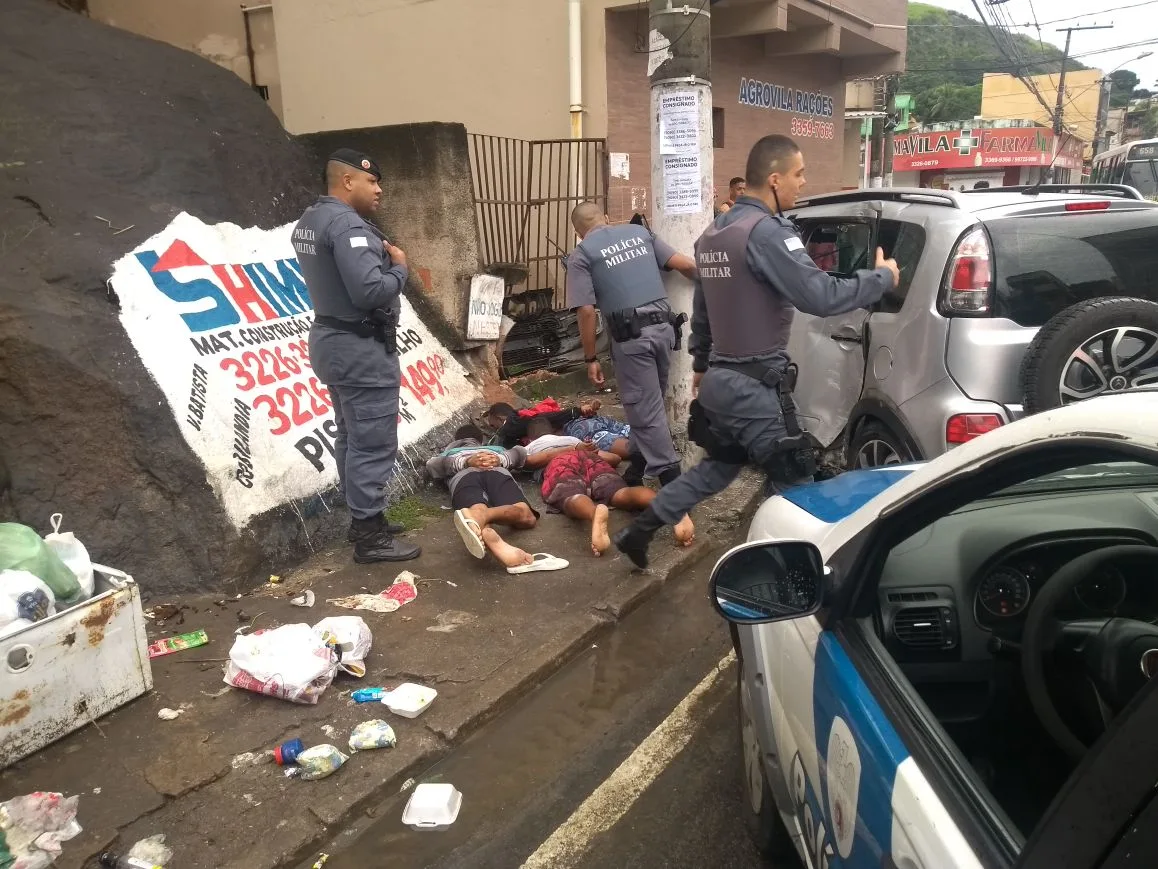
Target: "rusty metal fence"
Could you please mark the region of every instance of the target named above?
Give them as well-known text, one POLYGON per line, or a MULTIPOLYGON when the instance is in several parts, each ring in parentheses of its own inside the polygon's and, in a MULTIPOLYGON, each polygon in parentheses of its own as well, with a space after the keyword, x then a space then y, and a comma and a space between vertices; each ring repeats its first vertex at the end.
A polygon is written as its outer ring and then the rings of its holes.
POLYGON ((570 213, 577 203, 590 199, 606 209, 608 200, 608 175, 606 139, 525 140, 478 134, 470 134, 470 155, 476 216, 484 269, 506 276, 508 294, 528 290, 551 290, 555 308, 565 307, 565 271, 560 258, 574 246, 574 234, 570 224, 570 213))

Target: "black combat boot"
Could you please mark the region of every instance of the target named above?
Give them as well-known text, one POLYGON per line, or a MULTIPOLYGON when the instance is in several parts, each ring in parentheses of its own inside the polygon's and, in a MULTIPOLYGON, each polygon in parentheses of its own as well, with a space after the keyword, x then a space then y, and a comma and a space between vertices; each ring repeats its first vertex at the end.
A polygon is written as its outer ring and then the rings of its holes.
POLYGON ((354 552, 354 561, 361 564, 379 562, 398 562, 411 560, 421 556, 421 548, 414 544, 394 537, 383 517, 379 516, 368 519, 355 519, 351 528, 357 535, 354 552))
POLYGON ((661 487, 667 486, 676 480, 681 474, 681 470, 679 466, 671 467, 660 473, 658 477, 661 487))
MULTIPOLYGON (((362 520, 352 519, 346 542, 355 543, 367 534, 377 533, 383 527, 372 520, 362 520)), ((387 521, 385 525, 386 531, 393 536, 403 534, 406 530, 405 526, 387 521)))
POLYGON ((643 569, 648 566, 648 548, 656 532, 666 524, 655 513, 650 505, 640 513, 631 524, 620 531, 613 537, 613 542, 620 551, 629 557, 636 567, 643 569))
POLYGON ((642 454, 637 452, 629 453, 626 469, 623 474, 623 478, 628 486, 641 486, 643 483, 644 475, 646 468, 646 461, 642 454))

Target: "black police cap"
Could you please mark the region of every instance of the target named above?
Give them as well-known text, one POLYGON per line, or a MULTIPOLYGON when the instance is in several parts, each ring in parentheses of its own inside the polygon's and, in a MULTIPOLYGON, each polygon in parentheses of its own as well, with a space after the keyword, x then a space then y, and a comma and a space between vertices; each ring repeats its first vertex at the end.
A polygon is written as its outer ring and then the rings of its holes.
POLYGON ((330 155, 329 161, 342 163, 367 172, 374 176, 376 180, 381 180, 382 175, 378 164, 366 155, 353 149, 343 148, 337 150, 330 155))

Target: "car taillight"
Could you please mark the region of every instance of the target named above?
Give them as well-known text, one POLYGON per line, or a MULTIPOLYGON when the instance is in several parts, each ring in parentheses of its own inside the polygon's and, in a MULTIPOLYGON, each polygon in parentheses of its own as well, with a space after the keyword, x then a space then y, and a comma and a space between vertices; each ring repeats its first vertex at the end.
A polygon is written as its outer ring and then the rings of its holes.
POLYGON ((958 244, 951 259, 944 287, 944 304, 950 313, 985 313, 990 310, 992 277, 990 244, 985 231, 979 227, 965 234, 958 244))
POLYGON ((1003 425, 1003 421, 1001 417, 995 414, 960 414, 949 418, 946 428, 946 442, 951 445, 965 443, 1003 425))
POLYGON ((1108 210, 1110 206, 1110 202, 1106 201, 1096 201, 1094 202, 1082 201, 1076 202, 1067 202, 1064 207, 1065 211, 1070 212, 1079 212, 1108 210))

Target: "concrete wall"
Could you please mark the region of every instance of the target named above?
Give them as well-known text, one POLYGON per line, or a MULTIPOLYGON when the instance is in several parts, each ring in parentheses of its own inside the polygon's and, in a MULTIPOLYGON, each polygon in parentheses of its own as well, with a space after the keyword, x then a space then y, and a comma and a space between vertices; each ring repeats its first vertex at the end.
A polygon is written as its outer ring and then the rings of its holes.
POLYGON ((427 123, 410 124, 314 134, 305 137, 320 169, 326 156, 341 146, 359 149, 377 161, 383 173, 383 196, 377 217, 380 228, 407 253, 413 278, 407 293, 435 335, 453 349, 461 349, 465 335, 470 278, 479 272, 480 264, 466 129, 460 124, 427 123))
POLYGON ((370 127, 400 122, 461 122, 469 131, 524 138, 552 138, 569 136, 567 72, 567 12, 564 0, 441 0, 432 3, 409 0, 279 0, 274 10, 285 105, 284 123, 291 133, 370 127))
MULTIPOLYGON (((987 74, 983 81, 981 117, 988 119, 1030 119, 1048 127, 1052 126, 1052 110, 1056 103, 1058 76, 1041 75, 1031 78, 1050 108, 1049 112, 1021 80, 1006 74, 987 74)), ((1077 137, 1087 143, 1085 154, 1088 158, 1092 152, 1092 143, 1095 137, 1101 93, 1100 81, 1105 75, 1098 70, 1067 71, 1063 120, 1066 126, 1076 131, 1077 137)))
POLYGON ((843 151, 841 159, 841 186, 845 188, 859 188, 863 182, 861 119, 843 121, 844 132, 843 151))
MULTIPOLYGON (((762 136, 774 133, 793 135, 792 122, 796 114, 741 104, 739 90, 741 77, 824 93, 833 99, 833 117, 824 119, 832 138, 794 136, 804 151, 809 191, 820 192, 838 190, 843 186, 845 85, 839 58, 828 55, 804 55, 776 60, 766 57, 762 38, 758 36, 713 41, 713 107, 723 112, 724 133, 723 146, 715 149, 714 167, 716 192, 721 201, 726 198, 729 178, 744 174, 748 150, 762 136)), ((609 153, 624 152, 630 154, 630 179, 611 179, 609 212, 613 220, 629 218, 634 210, 651 214, 651 154, 650 109, 646 54, 635 50, 638 21, 633 11, 606 13, 606 63, 608 86, 607 133, 609 153)))
MULTIPOLYGON (((233 72, 247 83, 252 81, 246 39, 244 5, 236 0, 88 0, 88 12, 92 19, 196 53, 233 72)), ((272 9, 262 9, 249 14, 257 84, 269 88, 271 109, 281 118, 281 88, 277 62, 272 9)), ((267 5, 268 0, 255 1, 249 5, 267 5)))

